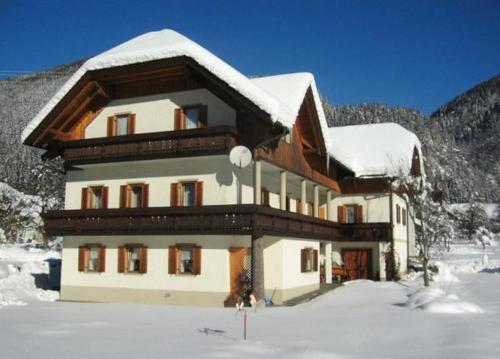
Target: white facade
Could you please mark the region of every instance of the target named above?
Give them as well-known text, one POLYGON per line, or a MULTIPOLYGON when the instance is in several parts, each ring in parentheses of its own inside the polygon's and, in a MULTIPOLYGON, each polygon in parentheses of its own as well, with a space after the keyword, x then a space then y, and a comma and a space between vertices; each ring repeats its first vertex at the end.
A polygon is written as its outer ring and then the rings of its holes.
POLYGON ((228 105, 206 89, 193 90, 156 95, 131 98, 115 100, 111 101, 87 127, 85 133, 85 138, 107 137, 107 117, 122 114, 132 113, 136 115, 135 133, 144 133, 168 131, 174 130, 174 117, 175 109, 186 106, 197 105, 207 105, 207 126, 211 127, 216 126, 236 126, 236 112, 228 105))

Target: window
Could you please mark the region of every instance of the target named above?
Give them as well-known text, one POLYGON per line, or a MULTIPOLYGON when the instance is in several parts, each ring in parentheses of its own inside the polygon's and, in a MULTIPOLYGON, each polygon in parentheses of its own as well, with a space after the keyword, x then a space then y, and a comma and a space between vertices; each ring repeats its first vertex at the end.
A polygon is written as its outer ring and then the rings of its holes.
POLYGON ((360 205, 356 205, 355 204, 351 205, 337 206, 338 211, 337 218, 338 223, 363 223, 363 207, 360 205))
POLYGON ((108 117, 107 132, 108 136, 118 136, 134 134, 135 132, 135 114, 121 114, 117 115, 108 117))
POLYGON ((175 110, 174 119, 174 130, 188 129, 201 128, 207 126, 207 106, 203 105, 193 105, 191 106, 186 106, 175 110))
POLYGON ((344 207, 346 208, 346 223, 356 223, 356 206, 349 205, 349 206, 344 207))
POLYGON ((398 224, 401 223, 401 208, 397 203, 396 208, 396 219, 398 224))
POLYGON ((171 183, 171 192, 170 196, 171 202, 171 206, 175 207, 182 206, 199 206, 203 205, 203 182, 195 181, 187 181, 185 182, 171 183))
POLYGON ((127 245, 118 247, 118 272, 121 273, 142 273, 142 274, 147 272, 147 247, 143 245, 137 244, 127 245))
POLYGON ((403 208, 402 211, 402 222, 403 226, 406 226, 407 222, 407 213, 406 209, 403 208))
POLYGON ((149 185, 141 183, 142 184, 130 184, 121 186, 120 195, 120 208, 144 208, 148 207, 149 185))
POLYGON ((105 247, 101 245, 97 244, 87 244, 79 247, 78 260, 78 270, 82 272, 105 272, 105 247))
POLYGON ((169 274, 186 274, 197 275, 201 273, 201 247, 191 244, 181 244, 169 247, 169 274))
POLYGON ((318 250, 316 250, 312 248, 305 248, 301 250, 301 272, 314 272, 318 271, 318 250))
POLYGON ((108 204, 108 187, 102 186, 90 186, 82 189, 82 200, 81 209, 96 209, 107 208, 108 204))

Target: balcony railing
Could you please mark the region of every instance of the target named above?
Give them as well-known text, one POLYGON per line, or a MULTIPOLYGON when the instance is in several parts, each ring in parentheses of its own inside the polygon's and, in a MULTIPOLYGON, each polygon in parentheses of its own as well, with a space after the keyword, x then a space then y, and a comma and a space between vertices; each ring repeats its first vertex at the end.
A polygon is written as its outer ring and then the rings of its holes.
MULTIPOLYGON (((221 235, 227 234, 268 235, 341 241, 353 240, 344 235, 343 225, 329 221, 261 206, 253 205, 219 205, 217 206, 187 207, 160 207, 129 209, 99 209, 50 211, 44 214, 46 232, 50 235, 117 235, 190 234, 221 235)), ((371 240, 378 241, 391 239, 382 235, 383 231, 377 232, 372 231, 368 225, 363 226, 359 234, 354 226, 349 228, 356 240, 371 240)))
POLYGON ((226 154, 236 145, 236 138, 237 132, 235 128, 226 126, 192 129, 140 134, 62 142, 58 144, 61 150, 62 156, 68 165, 149 159, 226 154))
POLYGON ((390 223, 346 223, 341 225, 341 232, 343 236, 349 238, 354 241, 390 241, 392 236, 391 227, 390 223))

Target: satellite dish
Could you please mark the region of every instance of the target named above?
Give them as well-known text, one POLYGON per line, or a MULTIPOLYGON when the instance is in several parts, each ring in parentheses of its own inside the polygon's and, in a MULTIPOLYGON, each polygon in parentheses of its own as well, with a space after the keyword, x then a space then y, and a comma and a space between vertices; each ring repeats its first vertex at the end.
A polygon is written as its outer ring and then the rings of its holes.
POLYGON ((251 163, 252 157, 252 153, 247 147, 243 146, 236 146, 230 151, 229 158, 231 163, 236 166, 240 168, 243 168, 247 166, 251 163))

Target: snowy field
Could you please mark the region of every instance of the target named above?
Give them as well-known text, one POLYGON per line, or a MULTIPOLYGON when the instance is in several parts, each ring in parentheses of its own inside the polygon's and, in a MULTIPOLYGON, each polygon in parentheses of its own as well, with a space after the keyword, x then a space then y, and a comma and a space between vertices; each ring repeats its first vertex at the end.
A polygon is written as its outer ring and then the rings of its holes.
MULTIPOLYGON (((27 294, 29 287, 26 277, 22 282, 25 289, 18 299, 27 305, 0 305, 0 358, 178 358, 249 358, 253 357, 320 358, 498 358, 500 354, 500 247, 489 247, 484 251, 476 245, 454 245, 440 265, 442 273, 434 279, 432 290, 421 290, 419 276, 412 276, 398 283, 380 283, 368 281, 351 282, 311 302, 294 307, 268 308, 249 313, 248 340, 242 341, 242 317, 232 309, 212 308, 196 308, 125 304, 101 304, 40 301, 55 298, 27 294)), ((12 276, 4 273, 0 283, 0 292, 6 292, 5 280, 12 276)), ((5 269, 6 251, 0 251, 0 262, 5 269)))

